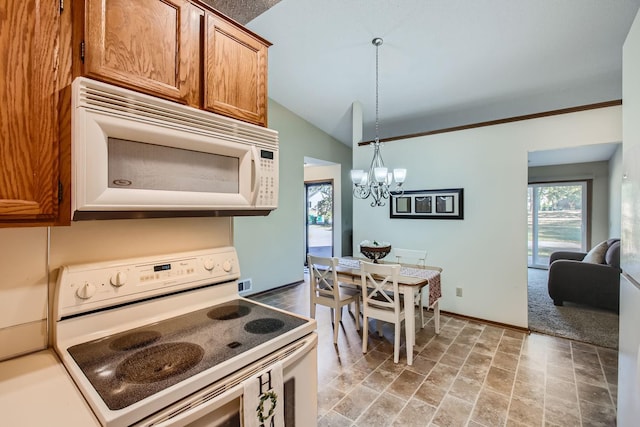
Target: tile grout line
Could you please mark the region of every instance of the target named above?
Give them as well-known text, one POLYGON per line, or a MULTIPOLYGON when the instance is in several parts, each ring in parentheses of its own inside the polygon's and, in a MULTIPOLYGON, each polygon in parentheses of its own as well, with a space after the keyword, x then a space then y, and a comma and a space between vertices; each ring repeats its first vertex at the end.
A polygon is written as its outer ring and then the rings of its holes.
MULTIPOLYGON (((462 368, 464 364, 468 359, 472 351, 471 349, 465 358, 463 363, 456 374, 451 384, 446 390, 445 394, 439 404, 434 414, 434 418, 440 408, 444 399, 449 393, 456 381, 460 376, 462 368)), ((475 410, 478 398, 480 393, 479 392, 472 404, 471 410, 466 420, 465 426, 467 425, 472 421, 472 417, 475 410)), ((489 370, 494 359, 497 352, 497 346, 491 358, 491 361, 489 365, 489 370)), ((488 370, 485 375, 481 387, 481 391, 483 385, 484 385, 488 376, 488 370)), ((455 341, 455 337, 449 345, 448 344, 447 351, 455 341)), ((464 329, 464 325, 460 330, 456 336, 456 339, 460 334, 460 332, 464 329)), ((474 342, 472 347, 476 345, 478 341, 477 337, 474 342)), ((483 325, 483 333, 487 325, 483 325)), ((484 425, 476 421, 473 421, 480 425, 484 425)), ((464 320, 466 326, 469 322, 464 320)), ((502 338, 501 334, 500 341, 502 338)), ((501 333, 504 334, 504 331, 501 333)), ((447 352, 445 351, 443 354, 447 352)), ((442 355, 440 359, 442 359, 442 355)), ((439 361, 436 363, 440 363, 439 361)))
MULTIPOLYGON (((445 392, 433 415, 429 421, 430 424, 432 424, 435 417, 442 406, 442 403, 449 393, 449 391, 458 378, 458 375, 460 375, 460 368, 455 377, 445 392)), ((439 364, 443 362, 439 362, 441 361, 445 353, 451 348, 451 344, 453 344, 460 334, 464 328, 464 325, 456 335, 454 339, 448 344, 447 343, 447 348, 442 354, 434 366, 431 371, 439 364)), ((465 326, 467 323, 467 321, 464 321, 465 326)), ((442 332, 442 326, 439 331, 442 332)), ((428 379, 425 377, 424 382, 428 379)), ((429 342, 435 338, 434 336, 429 342)), ((449 321, 446 322, 449 323, 449 321)), ((466 356, 469 357, 469 355, 466 356)), ((466 357, 465 360, 466 362, 466 357)), ((445 365, 448 366, 450 365, 445 365)))
MULTIPOLYGON (((408 405, 411 399, 414 398, 417 392, 426 380, 429 374, 425 374, 424 378, 420 384, 416 387, 416 390, 407 398, 403 400, 405 400, 404 404, 400 410, 391 421, 391 425, 395 422, 402 412, 408 405)), ((410 365, 407 365, 393 381, 387 385, 383 391, 388 389, 395 380, 397 380, 404 371, 407 370, 410 365)), ((421 351, 432 341, 440 334, 436 334, 423 346, 421 351)), ((426 322, 425 326, 434 321, 433 317, 426 322)), ((393 354, 391 354, 385 361, 389 360, 393 360, 393 354)), ((449 322, 450 318, 447 321, 442 324, 441 325, 441 329, 449 322)), ((396 395, 392 393, 389 393, 392 395, 397 398, 402 399, 401 397, 396 395)), ((435 367, 439 362, 434 362, 437 364, 428 372, 430 373, 435 367)), ((409 371, 415 373, 419 375, 421 375, 414 371, 409 369, 409 371)), ((434 413, 434 417, 437 412, 439 405, 434 413)), ((433 419, 433 415, 429 421, 430 423, 433 419)), ((415 356, 414 358, 414 364, 415 362, 415 356)), ((406 331, 405 333, 405 338, 406 336, 406 331)), ((406 347, 406 343, 405 341, 405 345, 406 347)), ((414 343, 414 347, 415 349, 415 345, 414 343)), ((379 366, 383 364, 381 362, 381 364, 379 366)), ((406 342, 406 337, 405 340, 406 342)), ((449 348, 448 346, 447 349, 449 348)), ((418 355, 413 355, 416 356, 418 355)))
MULTIPOLYGON (((427 374, 421 383, 417 386, 415 391, 407 398, 405 403, 402 408, 394 418, 392 421, 392 423, 396 421, 398 417, 404 408, 406 408, 409 402, 412 398, 414 398, 417 393, 417 392, 424 383, 426 380, 428 376, 428 374, 427 374)), ((442 399, 439 404, 435 407, 434 415, 430 418, 429 422, 431 423, 440 408, 442 404, 442 399)), ((422 350, 420 351, 423 351, 425 347, 439 336, 441 334, 436 334, 424 345, 422 350)), ((431 373, 435 367, 439 364, 441 359, 442 359, 442 355, 438 361, 434 361, 435 365, 431 368, 432 369, 428 372, 431 373)), ((444 354, 448 350, 455 339, 455 337, 450 344, 447 344, 447 349, 442 353, 444 354)), ((441 325, 441 333, 444 326, 449 322, 450 318, 449 318, 446 323, 442 324, 441 325)), ((445 397, 446 395, 452 386, 452 385, 447 388, 447 392, 445 393, 445 397)), ((419 400, 430 406, 428 402, 425 402, 420 399, 417 400, 419 400)), ((458 373, 454 379, 454 383, 459 373, 458 371, 458 373)), ((459 336, 460 332, 456 335, 456 339, 459 336)), ((433 320, 433 318, 426 323, 428 324, 429 322, 433 320)), ((402 371, 407 370, 405 367, 402 371)), ((469 322, 465 321, 465 325, 469 322)), ((464 325, 460 330, 464 329, 464 325)), ((417 373, 414 371, 409 370, 412 372, 417 373)), ((388 388, 391 385, 389 384, 390 385, 386 387, 388 388)), ((400 397, 395 395, 394 395, 396 397, 400 397)), ((466 362, 466 357, 465 360, 466 362)), ((427 359, 430 360, 432 359, 427 359)), ((445 365, 448 366, 450 365, 445 365)))
MULTIPOLYGON (((504 336, 504 330, 503 328, 498 344, 493 353, 489 366, 489 370, 486 374, 482 383, 480 391, 474 402, 472 411, 470 416, 467 421, 467 425, 472 421, 471 417, 475 411, 476 407, 478 401, 483 388, 487 382, 488 375, 494 360, 496 356, 501 342, 504 336)), ((485 425, 477 421, 473 421, 486 427, 485 425)), ((506 425, 506 419, 505 422, 506 425)))
MULTIPOLYGON (((428 376, 428 373, 423 380, 416 388, 416 390, 407 398, 403 400, 405 400, 404 404, 400 410, 391 421, 392 425, 397 419, 405 408, 407 407, 410 400, 415 397, 416 394, 420 387, 424 382, 428 376)), ((395 380, 397 380, 404 371, 407 370, 409 365, 405 365, 408 367, 403 368, 403 369, 394 380, 385 387, 381 393, 388 389, 395 380)), ((437 334, 432 337, 429 340, 423 347, 423 349, 432 341, 440 334, 437 334)), ((393 354, 392 354, 388 357, 387 357, 383 363, 387 361, 388 360, 393 360, 393 354)), ((399 399, 403 399, 403 398, 392 393, 389 393, 393 396, 399 399)), ((425 326, 429 324, 429 322, 433 321, 433 317, 426 322, 425 326)), ((447 320, 443 325, 442 323, 441 327, 445 326, 448 321, 450 320, 447 320)), ((421 375, 416 372, 412 370, 408 370, 419 375, 421 375)), ((377 366, 379 367, 383 364, 381 362, 381 364, 377 366)), ((433 368, 429 371, 430 373, 433 369, 433 368)), ((433 416, 430 420, 430 422, 433 418, 433 416)), ((405 338, 406 336, 406 331, 405 333, 405 338)), ((415 357, 414 359, 414 364, 415 362, 415 357)), ((435 362, 436 364, 440 362, 435 362)), ((405 341, 405 345, 406 347, 406 343, 405 341)), ((436 407, 436 411, 437 413, 437 409, 436 407)), ((405 340, 406 342, 406 337, 405 340)), ((415 343, 414 346, 415 348, 415 343)), ((435 364, 434 367, 435 369, 435 364)))
POLYGON ((513 399, 513 395, 515 387, 518 370, 523 353, 524 341, 524 337, 520 345, 520 349, 518 353, 518 360, 515 369, 513 383, 511 387, 511 391, 509 397, 509 402, 507 408, 505 420, 503 425, 507 425, 509 419, 509 415, 513 399))
POLYGON ((545 343, 545 363, 544 370, 543 393, 543 415, 542 424, 544 427, 546 421, 547 401, 547 384, 549 376, 548 368, 549 362, 548 355, 549 348, 547 343, 545 343))
MULTIPOLYGON (((390 382, 383 390, 379 392, 376 398, 367 406, 363 410, 358 416, 355 420, 349 418, 342 414, 341 415, 347 419, 352 422, 352 425, 357 425, 358 420, 362 417, 378 398, 384 394, 385 390, 387 390, 391 385, 407 368, 404 368, 393 381, 390 382)), ((378 391, 373 389, 362 383, 369 377, 382 365, 389 360, 393 360, 393 353, 386 357, 382 362, 378 364, 375 370, 363 378, 357 385, 361 385, 373 391, 378 391)), ((332 411, 335 407, 348 397, 355 387, 354 387, 347 393, 345 393, 345 396, 337 402, 330 408, 328 412, 332 411)), ((407 405, 409 400, 407 399, 402 408, 398 414, 392 421, 392 423, 407 405)), ((365 358, 366 354, 362 353, 364 354, 352 364, 351 368, 359 361, 365 358)), ((376 349, 380 344, 379 342, 375 347, 372 348, 370 347, 368 352, 376 349)), ((402 399, 391 392, 390 394, 399 399, 402 399)))
POLYGON ((571 364, 572 368, 572 372, 574 380, 576 397, 577 401, 578 416, 579 418, 580 426, 583 426, 583 420, 582 413, 580 405, 580 397, 578 389, 578 381, 575 369, 574 353, 575 351, 573 344, 570 344, 571 364))
MULTIPOLYGON (((426 374, 422 382, 417 386, 415 391, 406 399, 404 404, 400 411, 396 415, 392 420, 391 425, 395 422, 403 411, 408 405, 410 401, 414 398, 417 392, 426 380, 428 376, 428 374, 426 374)), ((421 351, 423 351, 425 347, 440 334, 436 334, 423 346, 421 351)), ((428 320, 422 329, 431 322, 434 321, 433 317, 428 320)), ((430 373, 436 366, 438 362, 436 362, 436 365, 433 366, 429 372, 430 373)), ((416 354, 418 355, 414 355, 414 362, 415 364, 415 359, 420 353, 416 354)), ((447 322, 441 325, 441 328, 444 327, 449 320, 447 322)), ((437 411, 437 407, 434 413, 434 417, 437 411)), ((433 415, 429 421, 430 423, 433 418, 433 415)), ((390 383, 387 388, 392 384, 390 383)), ((407 369, 406 367, 403 371, 407 369)), ((415 348, 415 342, 414 345, 415 348)), ((428 307, 427 310, 428 312, 428 307)), ((405 335, 406 337, 406 332, 405 335)), ((415 371, 410 371, 413 372, 415 371)))
POLYGON ((600 356, 600 353, 596 347, 596 352, 600 366, 601 372, 603 375, 604 380, 606 385, 610 400, 611 403, 617 418, 617 408, 615 403, 614 402, 613 397, 608 379, 606 373, 604 369, 604 364, 600 356))

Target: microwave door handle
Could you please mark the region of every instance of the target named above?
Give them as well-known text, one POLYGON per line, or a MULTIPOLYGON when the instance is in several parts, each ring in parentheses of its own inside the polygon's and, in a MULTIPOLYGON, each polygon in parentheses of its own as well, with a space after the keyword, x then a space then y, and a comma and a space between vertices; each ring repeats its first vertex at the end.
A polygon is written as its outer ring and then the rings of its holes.
POLYGON ((255 207, 260 187, 260 183, 262 175, 261 167, 260 169, 259 164, 260 159, 258 150, 255 146, 251 146, 251 153, 252 157, 251 161, 252 175, 253 180, 252 185, 250 205, 255 207))

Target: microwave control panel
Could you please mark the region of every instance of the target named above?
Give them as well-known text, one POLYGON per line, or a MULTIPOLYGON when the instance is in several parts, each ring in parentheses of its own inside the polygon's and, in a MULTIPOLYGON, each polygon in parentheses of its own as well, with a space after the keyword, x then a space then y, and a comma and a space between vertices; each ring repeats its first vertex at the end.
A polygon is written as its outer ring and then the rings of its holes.
POLYGON ((258 193, 256 201, 256 207, 277 207, 278 197, 278 152, 272 150, 260 149, 260 166, 261 173, 258 193))

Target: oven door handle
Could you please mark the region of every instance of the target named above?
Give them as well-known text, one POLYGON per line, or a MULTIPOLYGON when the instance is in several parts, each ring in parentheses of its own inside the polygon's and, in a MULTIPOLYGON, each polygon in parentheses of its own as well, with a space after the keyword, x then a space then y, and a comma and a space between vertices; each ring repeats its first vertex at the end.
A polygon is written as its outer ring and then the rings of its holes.
MULTIPOLYGON (((244 391, 244 381, 250 378, 257 372, 277 362, 282 362, 283 370, 310 352, 317 344, 317 333, 312 333, 293 344, 277 351, 259 361, 221 381, 206 388, 186 399, 135 425, 139 427, 176 427, 185 426, 192 422, 203 418, 208 414, 236 399, 242 398, 244 391)), ((239 411, 243 411, 240 405, 239 411)))
POLYGON ((182 413, 164 420, 157 423, 153 422, 140 424, 140 426, 167 427, 176 427, 185 426, 195 421, 204 417, 207 413, 212 411, 212 408, 219 408, 243 396, 244 390, 243 384, 239 384, 216 397, 201 404, 194 402, 193 407, 185 409, 182 413))

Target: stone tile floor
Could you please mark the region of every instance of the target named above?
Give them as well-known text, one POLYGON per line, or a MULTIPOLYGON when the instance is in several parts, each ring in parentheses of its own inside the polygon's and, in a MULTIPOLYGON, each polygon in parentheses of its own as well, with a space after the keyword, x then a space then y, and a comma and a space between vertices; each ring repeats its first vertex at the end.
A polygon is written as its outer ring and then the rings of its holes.
MULTIPOLYGON (((361 335, 355 328, 354 317, 344 314, 337 346, 333 344, 330 308, 319 306, 317 310, 318 334, 318 426, 353 426, 364 427, 387 426, 559 426, 616 426, 617 370, 617 351, 565 339, 515 330, 449 316, 441 316, 441 333, 435 334, 431 312, 424 314, 430 321, 417 333, 413 366, 407 366, 403 336, 400 363, 393 364, 393 325, 383 325, 383 338, 371 333, 368 353, 363 356, 361 335)), ((309 288, 306 282, 254 296, 254 300, 309 316, 309 288)))

